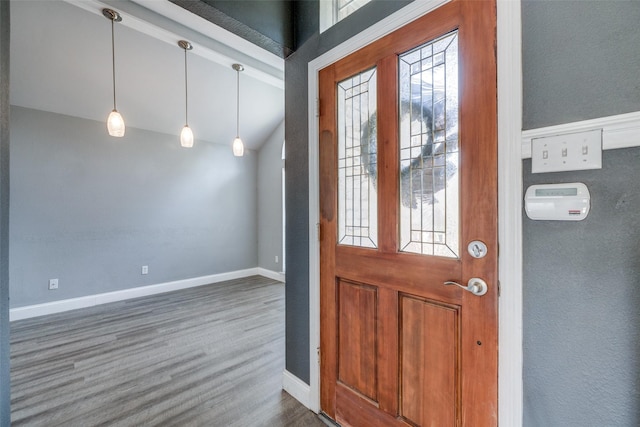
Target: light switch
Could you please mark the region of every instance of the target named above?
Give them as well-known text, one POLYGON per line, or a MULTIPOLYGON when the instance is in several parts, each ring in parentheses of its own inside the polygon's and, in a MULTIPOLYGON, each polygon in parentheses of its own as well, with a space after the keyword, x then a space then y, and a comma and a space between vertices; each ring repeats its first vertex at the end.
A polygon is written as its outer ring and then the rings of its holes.
POLYGON ((532 173, 539 173, 576 170, 598 169, 602 169, 602 129, 596 129, 596 130, 532 139, 532 173))

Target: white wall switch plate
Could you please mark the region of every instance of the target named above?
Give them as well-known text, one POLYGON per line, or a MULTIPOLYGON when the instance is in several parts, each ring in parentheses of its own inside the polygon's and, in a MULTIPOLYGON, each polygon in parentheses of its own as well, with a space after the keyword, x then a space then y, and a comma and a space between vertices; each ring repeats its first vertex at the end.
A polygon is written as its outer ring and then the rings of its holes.
POLYGON ((58 279, 49 279, 49 283, 48 288, 49 290, 53 290, 58 289, 59 285, 58 283, 58 279))
POLYGON ((602 169, 602 129, 596 129, 596 130, 532 139, 532 173, 539 173, 565 171, 595 169, 602 169))
POLYGON ((144 275, 148 274, 148 266, 144 265, 146 266, 142 266, 141 270, 141 274, 144 275))

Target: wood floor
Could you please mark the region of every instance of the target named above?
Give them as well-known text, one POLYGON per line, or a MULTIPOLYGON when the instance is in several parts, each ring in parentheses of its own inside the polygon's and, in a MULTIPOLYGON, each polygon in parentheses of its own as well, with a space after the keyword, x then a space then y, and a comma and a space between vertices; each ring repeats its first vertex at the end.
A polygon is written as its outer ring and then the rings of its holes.
POLYGON ((284 362, 284 284, 263 277, 256 276, 242 279, 15 322, 11 323, 12 426, 19 426, 249 426, 326 426, 319 418, 280 389, 284 362))

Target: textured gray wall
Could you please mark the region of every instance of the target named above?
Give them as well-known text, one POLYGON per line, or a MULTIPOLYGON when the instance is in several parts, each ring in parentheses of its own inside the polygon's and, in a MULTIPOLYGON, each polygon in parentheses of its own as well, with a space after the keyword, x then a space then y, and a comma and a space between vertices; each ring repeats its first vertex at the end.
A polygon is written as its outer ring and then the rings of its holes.
POLYGON ((10 152, 9 139, 9 64, 10 42, 10 3, 6 1, 0 1, 0 426, 10 426, 10 389, 9 308, 9 256, 8 252, 9 242, 9 223, 10 177, 9 156, 10 152))
POLYGON ((294 23, 293 17, 294 5, 291 0, 169 0, 173 3, 251 42, 264 49, 284 58, 292 52, 294 47, 293 31, 294 23))
MULTIPOLYGON (((640 426, 640 243, 640 165, 640 148, 604 151, 602 170, 544 174, 530 174, 530 160, 524 163, 524 184, 581 181, 587 184, 591 193, 593 209, 586 221, 575 223, 524 220, 524 427, 640 426)), ((530 128, 606 116, 640 110, 640 30, 640 1, 566 1, 560 2, 524 1, 523 10, 524 126, 530 128)))
POLYGON ((531 160, 524 162, 526 186, 539 183, 584 182, 591 192, 592 210, 584 221, 576 222, 524 220, 524 334, 525 427, 574 427, 601 426, 634 427, 640 425, 640 193, 640 148, 604 151, 602 170, 544 174, 531 174, 531 160))
POLYGON ((325 32, 319 35, 318 24, 318 1, 297 2, 297 39, 304 41, 293 54, 285 60, 285 121, 286 155, 286 263, 286 369, 309 384, 309 257, 308 158, 307 64, 312 60, 409 3, 411 1, 373 1, 325 32))
POLYGON ((104 123, 12 106, 10 262, 11 308, 254 267, 257 263, 256 175, 257 155, 253 152, 242 158, 234 158, 228 146, 197 141, 191 150, 180 148, 178 137, 130 128, 123 139, 108 137, 104 123), (48 278, 58 278, 60 289, 53 291, 47 290, 48 278), (149 275, 141 275, 141 265, 149 265, 149 275))
POLYGON ((640 81, 638 74, 640 63, 640 1, 526 1, 522 3, 523 25, 523 93, 524 97, 523 128, 528 129, 636 111, 640 110, 640 81))
POLYGON ((292 17, 293 10, 292 1, 288 0, 246 0, 240 1, 230 0, 201 0, 231 17, 240 21, 244 24, 266 36, 272 40, 292 51, 294 47, 293 32, 294 23, 292 17))
POLYGON ((284 120, 266 141, 259 151, 258 172, 258 266, 269 270, 278 272, 283 271, 282 266, 283 243, 282 236, 283 223, 282 218, 282 151, 284 139, 284 120), (275 256, 278 256, 278 263, 275 262, 275 256))

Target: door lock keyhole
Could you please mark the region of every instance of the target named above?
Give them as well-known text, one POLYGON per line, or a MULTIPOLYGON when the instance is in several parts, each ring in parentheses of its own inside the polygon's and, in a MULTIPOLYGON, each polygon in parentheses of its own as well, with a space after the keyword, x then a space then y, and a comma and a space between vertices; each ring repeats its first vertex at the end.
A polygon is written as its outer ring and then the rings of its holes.
POLYGON ((478 259, 483 257, 486 256, 488 250, 486 244, 485 246, 484 242, 477 240, 473 240, 475 241, 470 242, 468 246, 468 251, 471 256, 478 259))

